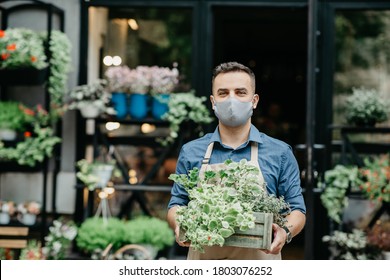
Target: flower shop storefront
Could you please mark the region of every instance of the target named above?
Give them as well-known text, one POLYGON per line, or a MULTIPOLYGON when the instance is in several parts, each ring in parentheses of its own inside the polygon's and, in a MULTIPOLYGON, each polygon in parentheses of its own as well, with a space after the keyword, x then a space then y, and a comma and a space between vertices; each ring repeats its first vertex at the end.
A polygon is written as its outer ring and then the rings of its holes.
MULTIPOLYGON (((69 111, 73 118, 64 127, 73 129, 77 138, 71 152, 77 156, 70 164, 76 179, 70 184, 76 195, 72 224, 62 220, 53 221, 49 231, 62 231, 64 248, 68 248, 73 239, 77 253, 84 258, 121 259, 127 244, 156 243, 159 252, 145 252, 145 246, 128 248, 137 251, 131 258, 183 258, 187 250, 174 245, 173 234, 165 222, 168 203, 179 151, 184 143, 214 130, 217 122, 208 99, 211 92, 211 79, 213 66, 226 61, 237 61, 250 67, 256 75, 256 92, 260 97, 259 107, 252 116, 252 122, 262 132, 287 142, 293 149, 299 164, 307 211, 305 230, 283 248, 283 259, 381 258, 381 252, 388 251, 386 214, 389 210, 389 160, 387 156, 390 140, 389 104, 384 101, 390 100, 390 57, 386 48, 390 43, 390 6, 389 2, 298 0, 294 1, 232 0, 219 1, 205 0, 171 1, 96 0, 79 2, 80 19, 78 83, 60 96, 52 95, 50 100, 61 103, 60 110, 69 111), (353 250, 343 243, 347 238, 357 242, 353 250), (158 220, 133 219, 139 215, 152 216, 158 220), (143 231, 132 232, 134 225, 143 231)), ((34 117, 21 114, 19 105, 6 102, 16 94, 1 89, 0 119, 10 124, 21 118, 31 122, 34 117)), ((0 72, 14 47, 8 40, 9 30, 0 30, 0 43, 8 51, 0 53, 0 72)), ((49 235, 46 239, 46 254, 52 258, 64 258, 65 252, 51 251, 56 239, 49 235)), ((46 126, 49 121, 44 110, 24 107, 23 112, 34 111, 35 118, 46 126)), ((17 206, 1 197, 1 212, 10 212, 17 206)), ((37 217, 39 221, 45 213, 49 219, 56 214, 54 202, 53 213, 45 211, 45 203, 37 217)), ((0 141, 0 161, 5 151, 9 140, 0 141)), ((63 141, 66 135, 57 135, 66 148, 71 146, 63 141)), ((6 193, 2 183, 1 194, 6 193)))
MULTIPOLYGON (((388 83, 374 77, 387 77, 388 56, 384 47, 390 27, 386 20, 390 6, 386 2, 369 3, 362 1, 253 1, 150 1, 96 1, 82 3, 82 34, 89 34, 90 41, 82 45, 81 52, 90 57, 89 62, 80 68, 80 81, 85 82, 95 78, 103 77, 116 58, 131 69, 141 65, 154 65, 178 69, 180 82, 176 92, 194 91, 196 95, 208 97, 211 90, 210 78, 213 67, 221 62, 234 60, 250 66, 257 76, 257 89, 260 96, 260 109, 254 113, 253 122, 259 129, 270 135, 285 141, 294 147, 302 170, 302 178, 308 210, 305 232, 298 236, 295 242, 305 248, 294 258, 326 258, 329 253, 326 243, 321 238, 335 226, 322 204, 320 196, 324 172, 349 155, 338 127, 353 125, 354 114, 365 114, 345 111, 348 107, 352 109, 352 93, 362 90, 364 96, 373 95, 383 100, 389 97, 388 83), (316 224, 313 220, 330 219, 329 223, 316 224), (103 18, 104 28, 97 24, 103 18), (98 37, 99 32, 104 32, 104 37, 98 37), (361 77, 357 83, 356 76, 361 77)), ((361 140, 370 154, 383 153, 384 149, 371 147, 370 139, 384 143, 389 142, 388 134, 374 133, 374 136, 361 135, 361 140)), ((387 109, 379 109, 381 115, 376 120, 379 126, 387 126, 387 109)), ((212 129, 215 123, 205 122, 205 129, 212 129)), ((80 154, 88 143, 80 142, 79 148, 80 154)), ((378 107, 384 107, 380 100, 378 107)), ((371 116, 363 115, 364 120, 371 116)), ((81 127, 80 134, 86 128, 81 127)))

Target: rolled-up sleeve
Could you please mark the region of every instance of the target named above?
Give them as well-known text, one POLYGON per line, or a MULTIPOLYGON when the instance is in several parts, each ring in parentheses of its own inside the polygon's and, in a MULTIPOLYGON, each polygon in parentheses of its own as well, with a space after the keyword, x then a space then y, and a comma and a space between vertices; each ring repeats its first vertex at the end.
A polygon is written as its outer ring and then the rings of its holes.
POLYGON ((305 214, 306 210, 304 199, 302 193, 301 182, 300 180, 299 167, 295 157, 290 146, 284 152, 282 156, 281 167, 280 171, 279 184, 279 195, 284 197, 285 201, 289 203, 291 210, 298 210, 305 214))

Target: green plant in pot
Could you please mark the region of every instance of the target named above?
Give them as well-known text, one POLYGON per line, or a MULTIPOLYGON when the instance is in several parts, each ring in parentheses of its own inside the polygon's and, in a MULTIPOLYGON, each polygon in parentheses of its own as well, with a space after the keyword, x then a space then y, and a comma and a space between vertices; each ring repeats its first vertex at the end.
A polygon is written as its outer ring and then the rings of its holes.
POLYGON ((106 187, 108 182, 112 176, 115 166, 115 160, 110 160, 103 162, 99 161, 89 162, 85 159, 81 159, 76 164, 79 170, 76 174, 77 178, 81 180, 88 188, 89 190, 93 190, 98 187, 102 188, 106 187))
POLYGON ((202 125, 211 123, 213 119, 210 114, 210 112, 206 105, 205 106, 206 97, 197 97, 194 91, 184 93, 175 93, 171 95, 168 104, 169 111, 163 115, 161 119, 168 121, 169 123, 170 134, 164 139, 159 139, 160 143, 165 146, 174 142, 177 137, 179 136, 179 132, 182 125, 187 122, 190 122, 195 125, 191 127, 191 130, 201 136, 203 132, 202 125))
POLYGON ((14 140, 16 137, 16 132, 24 128, 26 121, 25 113, 20 109, 20 103, 17 102, 7 101, 3 102, 0 102, 0 140, 14 140))
POLYGON ((123 245, 123 238, 125 234, 125 222, 119 219, 111 217, 104 221, 103 218, 97 217, 93 217, 87 219, 80 225, 76 239, 76 246, 86 253, 91 254, 95 251, 104 250, 109 244, 113 244, 113 249, 117 249, 123 245))
POLYGON ((341 223, 341 218, 343 211, 348 204, 348 198, 346 195, 350 188, 356 189, 359 183, 358 170, 358 166, 347 166, 339 164, 333 168, 326 171, 324 175, 324 180, 319 182, 319 187, 323 189, 323 191, 320 197, 323 206, 326 208, 328 216, 337 223, 341 223))
POLYGON ((348 96, 346 100, 346 119, 348 124, 352 124, 362 126, 372 126, 376 124, 387 120, 389 111, 389 104, 386 100, 377 90, 373 89, 367 89, 363 87, 358 88, 352 88, 352 95, 348 96))
POLYGON ((125 226, 125 232, 124 239, 125 243, 132 244, 139 244, 146 248, 148 248, 151 259, 155 258, 158 252, 166 247, 174 245, 175 238, 174 234, 172 230, 169 226, 167 222, 158 218, 154 217, 144 216, 140 216, 128 221, 125 226))
MULTIPOLYGON (((193 249, 204 253, 204 246, 211 246, 216 245, 223 246, 228 238, 238 231, 245 231, 255 227, 255 212, 265 213, 269 213, 273 214, 273 222, 281 226, 286 225, 285 213, 289 211, 289 206, 283 199, 267 193, 265 185, 261 185, 258 181, 258 169, 250 164, 244 159, 239 162, 225 161, 226 168, 218 172, 210 171, 206 171, 204 178, 199 178, 199 171, 196 167, 187 174, 171 174, 169 178, 184 187, 188 193, 190 201, 187 206, 180 206, 176 212, 178 225, 183 233, 183 240, 189 240, 193 249)), ((272 229, 270 228, 268 234, 272 233, 272 229)))
POLYGON ((111 107, 110 103, 111 95, 108 91, 106 87, 107 85, 107 81, 103 79, 99 79, 89 84, 80 85, 73 88, 68 94, 67 99, 68 109, 72 110, 76 109, 80 110, 83 117, 88 118, 96 118, 102 113, 115 114, 115 110, 111 107))

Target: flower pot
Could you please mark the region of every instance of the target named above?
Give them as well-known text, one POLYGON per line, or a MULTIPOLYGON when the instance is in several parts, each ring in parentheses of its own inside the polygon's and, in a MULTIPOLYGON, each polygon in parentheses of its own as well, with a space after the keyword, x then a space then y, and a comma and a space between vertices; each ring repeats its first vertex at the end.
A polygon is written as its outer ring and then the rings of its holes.
POLYGON ((142 119, 146 117, 148 113, 148 108, 147 101, 148 97, 146 94, 134 93, 130 95, 129 108, 129 113, 131 118, 138 119, 142 119))
POLYGON ((32 67, 28 68, 24 68, 6 69, 0 69, 0 85, 16 85, 20 86, 29 85, 42 85, 46 81, 47 77, 47 68, 42 69, 38 69, 32 67))
POLYGON ((1 212, 0 215, 0 224, 8 224, 10 221, 10 217, 9 213, 1 212))
POLYGON ((116 117, 120 119, 122 119, 126 117, 127 113, 127 94, 123 92, 113 92, 112 95, 111 99, 113 104, 113 106, 116 112, 116 117))
POLYGON ((79 109, 81 113, 81 115, 85 118, 97 118, 99 116, 100 112, 99 108, 98 108, 92 104, 88 104, 79 109))
POLYGON ((165 94, 160 94, 153 96, 152 103, 152 116, 157 119, 161 120, 163 115, 169 110, 168 104, 170 96, 171 95, 167 93, 165 94))
POLYGON ((34 225, 36 222, 36 215, 34 214, 29 213, 25 213, 20 217, 18 217, 18 220, 25 225, 34 225))
POLYGON ((17 134, 15 130, 12 129, 2 128, 0 130, 0 140, 8 141, 12 141, 16 139, 17 134))
POLYGON ((102 188, 107 186, 107 184, 111 177, 114 166, 109 164, 105 165, 101 164, 103 165, 97 165, 93 167, 93 169, 92 174, 98 177, 99 177, 99 181, 97 184, 97 186, 102 188))

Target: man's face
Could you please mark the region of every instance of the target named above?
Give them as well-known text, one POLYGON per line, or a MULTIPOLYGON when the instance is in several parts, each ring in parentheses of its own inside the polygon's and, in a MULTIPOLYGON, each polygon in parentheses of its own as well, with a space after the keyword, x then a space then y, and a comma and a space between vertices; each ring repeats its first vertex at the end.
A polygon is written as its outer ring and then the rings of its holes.
POLYGON ((259 99, 257 93, 255 96, 250 76, 244 72, 230 72, 226 73, 222 73, 215 77, 213 85, 213 96, 210 101, 213 103, 213 98, 217 102, 221 102, 231 97, 235 98, 240 101, 247 102, 254 101, 254 108, 256 108, 259 99))

